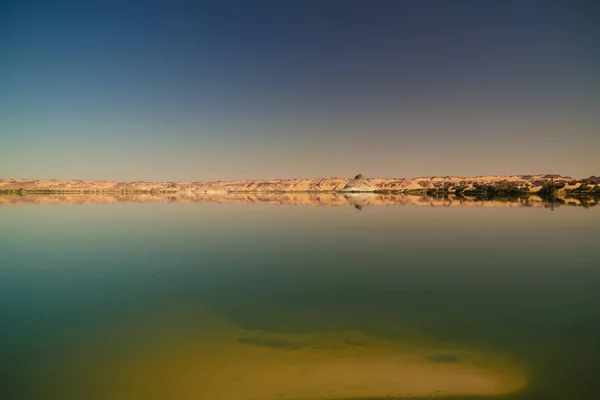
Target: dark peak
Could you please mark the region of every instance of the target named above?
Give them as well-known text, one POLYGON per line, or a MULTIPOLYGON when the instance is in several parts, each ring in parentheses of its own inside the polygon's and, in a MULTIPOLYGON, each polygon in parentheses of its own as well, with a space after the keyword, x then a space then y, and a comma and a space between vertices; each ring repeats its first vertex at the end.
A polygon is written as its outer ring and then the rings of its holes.
POLYGON ((364 179, 363 175, 359 173, 360 174, 356 175, 353 179, 364 179))
POLYGON ((600 177, 597 177, 593 175, 588 178, 588 181, 593 184, 600 184, 600 177))

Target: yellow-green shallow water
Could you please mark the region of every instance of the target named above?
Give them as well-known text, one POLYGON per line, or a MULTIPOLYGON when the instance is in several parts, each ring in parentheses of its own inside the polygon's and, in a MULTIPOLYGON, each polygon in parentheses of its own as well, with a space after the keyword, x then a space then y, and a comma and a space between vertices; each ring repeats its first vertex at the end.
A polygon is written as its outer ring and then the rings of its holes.
POLYGON ((0 207, 0 327, 0 389, 3 399, 53 400, 104 399, 214 399, 218 400, 442 398, 455 399, 592 399, 596 394, 595 377, 600 369, 600 252, 600 209, 576 207, 542 208, 381 206, 362 208, 193 203, 126 204, 18 205, 0 207))

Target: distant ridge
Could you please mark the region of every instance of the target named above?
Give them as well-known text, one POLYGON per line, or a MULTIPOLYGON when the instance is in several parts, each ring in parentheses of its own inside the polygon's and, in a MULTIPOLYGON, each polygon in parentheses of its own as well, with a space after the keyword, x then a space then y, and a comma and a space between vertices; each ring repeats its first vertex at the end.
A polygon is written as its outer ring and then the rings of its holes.
POLYGON ((95 192, 100 193, 123 192, 165 192, 211 194, 231 192, 400 192, 436 190, 467 190, 477 187, 493 185, 508 185, 526 189, 532 193, 539 191, 543 186, 552 183, 567 189, 574 189, 584 185, 591 187, 600 183, 600 177, 595 176, 585 179, 575 179, 554 174, 496 176, 459 176, 404 178, 365 178, 361 173, 351 179, 335 178, 249 180, 205 182, 147 182, 137 181, 133 182, 77 180, 25 179, 0 179, 0 192, 15 191, 44 193, 49 192, 95 192))

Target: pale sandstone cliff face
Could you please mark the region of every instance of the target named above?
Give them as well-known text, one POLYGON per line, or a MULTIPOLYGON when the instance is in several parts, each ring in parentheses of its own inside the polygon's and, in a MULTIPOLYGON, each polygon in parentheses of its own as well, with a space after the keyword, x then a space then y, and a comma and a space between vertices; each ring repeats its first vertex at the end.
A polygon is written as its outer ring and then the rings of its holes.
MULTIPOLYGON (((332 192, 341 191, 352 179, 335 178, 328 178, 253 180, 206 182, 130 182, 108 181, 74 180, 38 180, 8 179, 0 180, 0 190, 49 191, 93 191, 106 192, 141 191, 215 194, 229 192, 332 192)), ((362 178, 366 186, 371 186, 380 191, 401 191, 425 189, 437 189, 446 186, 472 188, 474 184, 483 185, 492 185, 512 183, 522 186, 527 186, 534 192, 553 179, 555 183, 565 183, 567 188, 575 188, 580 184, 568 185, 574 179, 555 175, 511 175, 513 176, 441 177, 395 178, 362 178)))

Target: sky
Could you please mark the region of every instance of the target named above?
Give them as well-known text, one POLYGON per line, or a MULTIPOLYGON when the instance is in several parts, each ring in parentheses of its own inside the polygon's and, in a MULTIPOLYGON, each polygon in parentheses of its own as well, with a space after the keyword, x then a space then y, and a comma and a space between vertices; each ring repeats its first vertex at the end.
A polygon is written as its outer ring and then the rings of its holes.
POLYGON ((576 177, 600 175, 600 6, 591 0, 503 0, 499 1, 427 0, 170 1, 54 1, 0 1, 0 178, 186 181, 351 176, 360 173, 368 177, 410 177, 425 176, 556 173, 576 177))

